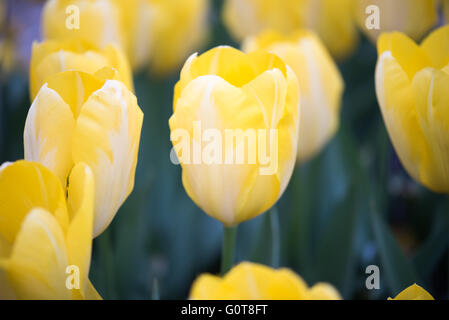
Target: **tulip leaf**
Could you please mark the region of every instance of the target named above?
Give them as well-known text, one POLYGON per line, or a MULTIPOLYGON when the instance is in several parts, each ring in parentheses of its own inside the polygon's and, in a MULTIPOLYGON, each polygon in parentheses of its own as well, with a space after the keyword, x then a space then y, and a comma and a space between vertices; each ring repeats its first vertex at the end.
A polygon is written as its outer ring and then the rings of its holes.
POLYGON ((379 252, 381 261, 380 270, 381 277, 384 276, 391 294, 397 293, 414 283, 419 282, 419 279, 416 271, 411 263, 404 254, 391 231, 374 207, 371 211, 371 222, 375 239, 379 252))
POLYGON ((422 277, 427 278, 432 272, 444 253, 449 243, 447 213, 446 214, 447 207, 443 206, 442 210, 437 213, 435 217, 432 229, 428 238, 422 246, 418 250, 413 260, 417 270, 422 277))

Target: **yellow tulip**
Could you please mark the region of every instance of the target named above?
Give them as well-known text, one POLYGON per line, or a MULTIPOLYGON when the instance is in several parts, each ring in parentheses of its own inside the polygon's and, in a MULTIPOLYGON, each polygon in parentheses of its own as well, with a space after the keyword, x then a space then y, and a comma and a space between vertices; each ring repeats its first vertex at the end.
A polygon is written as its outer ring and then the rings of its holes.
POLYGON ((60 41, 49 40, 39 43, 33 43, 30 67, 30 82, 31 98, 34 99, 37 93, 48 77, 57 73, 70 70, 76 70, 94 74, 102 69, 106 67, 112 68, 116 71, 112 75, 112 79, 119 80, 125 84, 131 90, 133 90, 133 86, 131 70, 128 62, 124 54, 121 49, 114 45, 107 45, 104 49, 100 49, 84 41, 77 39, 60 41))
MULTIPOLYGON (((132 92, 128 90, 124 84, 116 80, 108 80, 78 71, 66 71, 49 77, 38 93, 28 113, 24 133, 24 143, 25 159, 42 163, 56 174, 65 188, 68 175, 74 164, 84 161, 91 168, 95 177, 95 211, 94 236, 99 235, 110 223, 121 205, 133 189, 143 115, 132 92)), ((109 73, 102 69, 100 74, 109 73)))
POLYGON ((224 21, 231 34, 238 40, 242 40, 249 36, 253 36, 268 29, 284 33, 290 33, 302 28, 312 29, 318 34, 334 57, 340 59, 349 55, 354 49, 357 43, 358 39, 356 27, 353 17, 353 0, 285 0, 281 1, 275 0, 226 0, 224 7, 223 16, 224 21))
POLYGON ((182 69, 180 79, 175 88, 174 111, 169 121, 174 148, 183 169, 182 176, 183 184, 188 194, 205 212, 228 226, 232 226, 256 216, 269 209, 280 197, 288 184, 294 165, 296 156, 299 114, 299 93, 298 82, 294 73, 281 59, 271 53, 261 52, 245 54, 238 50, 230 47, 217 47, 199 56, 193 55, 189 58, 182 69), (185 134, 189 139, 186 145, 185 134))
POLYGON ((42 15, 42 30, 44 38, 55 40, 80 39, 93 44, 100 48, 102 48, 111 43, 115 44, 123 48, 127 45, 119 9, 113 1, 109 0, 50 0, 45 3, 42 15))
POLYGON ((416 41, 420 39, 438 22, 438 14, 437 9, 439 4, 439 0, 355 0, 355 12, 356 20, 361 30, 374 42, 375 42, 382 32, 400 31, 404 33, 416 41), (377 12, 378 16, 379 27, 378 29, 371 23, 375 21, 377 12), (373 11, 368 7, 373 5, 378 7, 378 12, 373 11), (370 27, 367 27, 367 21, 370 27))
POLYGON ((137 69, 148 63, 151 70, 158 74, 163 74, 172 72, 181 65, 185 58, 200 47, 207 36, 208 26, 209 0, 169 0, 133 0, 129 1, 115 0, 121 8, 129 44, 128 53, 134 69, 137 69))
POLYGON ((388 298, 388 300, 434 300, 434 298, 424 289, 416 284, 414 284, 404 290, 400 293, 394 298, 388 298))
POLYGON ((23 161, 3 165, 0 170, 0 298, 33 299, 101 299, 88 278, 90 265, 93 224, 94 180, 93 173, 87 165, 80 163, 75 166, 70 174, 67 203, 64 191, 57 177, 49 170, 39 163, 23 161), (74 278, 69 278, 68 268, 76 268, 77 274, 73 273, 74 278))
POLYGON ((378 100, 386 126, 395 149, 404 167, 413 178, 432 190, 438 192, 449 193, 449 153, 447 152, 449 144, 449 134, 448 129, 449 115, 447 106, 449 102, 449 25, 436 30, 427 37, 420 46, 404 34, 396 32, 381 35, 378 42, 378 50, 379 56, 376 69, 376 90, 378 100))
POLYGON ((190 298, 198 300, 341 300, 340 294, 334 287, 326 283, 318 283, 311 287, 308 287, 305 281, 298 275, 288 269, 280 269, 276 270, 263 265, 247 262, 243 262, 232 269, 222 278, 208 274, 200 275, 193 283, 190 293, 190 298))
POLYGON ((274 53, 284 60, 294 71, 298 79, 301 93, 301 115, 299 137, 298 161, 302 162, 309 159, 319 152, 334 135, 338 128, 339 122, 339 115, 344 84, 343 80, 337 67, 321 41, 313 32, 305 31, 298 31, 287 36, 273 31, 267 31, 255 37, 250 37, 245 40, 242 46, 245 52, 250 52, 262 49, 274 53))

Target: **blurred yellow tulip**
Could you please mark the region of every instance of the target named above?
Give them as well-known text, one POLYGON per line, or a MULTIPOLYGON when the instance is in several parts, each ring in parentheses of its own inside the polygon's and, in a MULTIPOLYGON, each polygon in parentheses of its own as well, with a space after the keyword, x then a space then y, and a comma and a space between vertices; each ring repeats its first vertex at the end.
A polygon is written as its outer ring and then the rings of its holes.
POLYGON ((434 300, 434 298, 424 289, 416 284, 414 284, 404 290, 400 293, 394 298, 388 298, 388 300, 434 300))
POLYGON ((91 43, 100 48, 102 48, 111 43, 115 44, 123 48, 126 46, 126 41, 119 8, 112 0, 50 0, 45 3, 42 15, 42 30, 44 38, 54 40, 80 39, 91 43))
POLYGON ((363 33, 367 35, 369 39, 375 42, 382 32, 387 32, 398 31, 404 33, 416 41, 420 39, 438 22, 438 14, 437 10, 439 5, 439 0, 355 0, 355 16, 358 24, 363 33), (372 23, 375 19, 378 13, 379 28, 375 28, 376 26, 372 23), (377 8, 373 10, 371 6, 376 6, 377 8))
POLYGON ((175 88, 174 112, 169 121, 174 149, 183 169, 182 178, 185 189, 194 202, 208 214, 227 225, 232 226, 256 216, 267 210, 279 199, 289 182, 296 158, 299 115, 299 91, 298 82, 294 73, 279 57, 266 52, 257 52, 246 54, 234 48, 221 46, 208 51, 200 56, 192 55, 187 61, 182 69, 180 79, 175 88))
POLYGON ((222 278, 208 274, 200 275, 193 283, 190 293, 190 298, 197 300, 341 300, 340 294, 334 287, 326 283, 318 283, 311 287, 308 287, 304 280, 298 275, 288 269, 280 269, 276 270, 263 265, 247 262, 243 262, 233 268, 222 278))
POLYGON ((128 52, 133 68, 137 69, 149 63, 151 70, 158 74, 164 74, 172 72, 181 65, 188 55, 199 49, 205 39, 208 32, 208 26, 209 0, 169 0, 133 0, 129 1, 115 0, 121 8, 123 23, 125 27, 128 41, 128 52))
POLYGON ((58 178, 49 170, 39 163, 23 161, 18 161, 11 164, 5 164, 0 169, 0 299, 101 299, 88 278, 90 265, 93 225, 94 179, 93 173, 87 165, 80 163, 73 168, 69 179, 68 202, 66 202, 65 194, 58 178), (66 272, 73 267, 74 273, 66 272))
POLYGON ((253 36, 268 29, 284 33, 290 33, 302 28, 312 29, 318 34, 334 57, 341 59, 351 54, 358 42, 357 29, 353 17, 353 0, 285 0, 281 1, 275 0, 226 0, 223 11, 223 18, 226 25, 233 36, 238 40, 242 40, 249 36, 253 36))
POLYGON ((294 71, 299 81, 301 96, 301 112, 298 154, 298 162, 306 161, 319 152, 334 135, 339 125, 339 118, 344 82, 337 67, 326 49, 318 37, 312 32, 303 30, 287 35, 271 31, 267 31, 255 37, 249 37, 243 43, 242 47, 245 52, 250 52, 262 49, 274 53, 284 60, 294 71))
POLYGON ((104 49, 100 49, 84 41, 77 39, 72 39, 63 41, 49 40, 39 43, 33 43, 30 67, 30 81, 31 99, 34 99, 37 93, 48 77, 57 73, 70 70, 76 70, 94 74, 105 67, 112 68, 116 71, 111 75, 113 80, 119 80, 125 84, 130 90, 133 90, 132 73, 126 57, 119 47, 112 45, 107 45, 104 49))
POLYGON ((39 91, 28 113, 24 133, 24 143, 25 159, 42 163, 56 174, 65 188, 68 175, 74 164, 84 161, 91 168, 95 177, 95 211, 94 236, 98 235, 109 225, 119 208, 133 189, 143 115, 132 92, 128 90, 124 84, 116 80, 104 80, 100 75, 109 74, 103 68, 98 76, 76 71, 66 71, 48 77, 46 82, 39 91))
POLYGON ((449 119, 448 107, 449 103, 449 25, 433 31, 419 46, 404 34, 396 32, 382 34, 378 41, 378 50, 379 56, 377 64, 375 80, 377 97, 388 132, 397 153, 403 165, 412 177, 433 191, 445 193, 449 193, 449 133, 448 129, 449 119))

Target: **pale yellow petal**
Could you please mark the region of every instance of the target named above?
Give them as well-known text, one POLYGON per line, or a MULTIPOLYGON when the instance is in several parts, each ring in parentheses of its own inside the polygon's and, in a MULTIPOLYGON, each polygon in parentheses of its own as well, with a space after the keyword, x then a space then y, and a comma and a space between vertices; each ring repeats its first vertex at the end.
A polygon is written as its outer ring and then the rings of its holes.
POLYGON ((71 149, 72 144, 71 142, 75 125, 75 118, 69 106, 56 91, 44 85, 39 92, 29 110, 25 124, 24 135, 24 150, 25 160, 40 162, 58 176, 63 187, 65 188, 68 173, 72 166, 71 149))
POLYGON ((413 92, 415 100, 419 122, 424 138, 427 141, 428 147, 426 156, 429 158, 429 163, 421 162, 421 172, 420 181, 430 189, 438 192, 449 193, 449 155, 447 151, 449 147, 449 129, 447 124, 449 120, 449 111, 447 107, 449 104, 449 76, 446 72, 430 68, 426 68, 416 74, 413 80, 413 92))
POLYGON ((407 76, 406 72, 403 70, 390 51, 385 51, 380 57, 376 69, 376 90, 377 96, 384 120, 386 126, 391 140, 400 159, 405 168, 414 179, 421 181, 421 177, 427 175, 426 170, 431 164, 429 147, 427 142, 421 129, 415 103, 411 82, 407 76))
POLYGON ((91 257, 93 233, 94 209, 94 177, 90 168, 86 165, 82 163, 78 163, 71 172, 69 180, 68 195, 68 202, 71 209, 72 215, 71 221, 67 232, 66 243, 67 245, 69 264, 79 266, 80 276, 80 291, 84 293, 88 284, 88 279, 91 257))
POLYGON ((78 118, 74 135, 72 156, 75 163, 84 161, 92 170, 95 177, 95 211, 94 236, 98 235, 109 225, 119 208, 133 189, 135 172, 143 118, 143 114, 137 104, 136 97, 120 82, 113 80, 107 80, 102 88, 92 93, 83 105, 78 118))

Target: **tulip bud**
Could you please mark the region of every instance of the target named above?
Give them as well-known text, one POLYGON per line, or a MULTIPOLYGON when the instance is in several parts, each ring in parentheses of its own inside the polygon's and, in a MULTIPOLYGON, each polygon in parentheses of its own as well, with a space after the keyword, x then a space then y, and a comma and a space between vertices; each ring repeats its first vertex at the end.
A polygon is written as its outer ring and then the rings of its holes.
POLYGON ((298 275, 288 269, 280 269, 276 270, 263 265, 247 262, 243 262, 236 266, 222 278, 207 274, 200 275, 195 281, 192 286, 190 294, 190 299, 201 300, 341 300, 340 294, 334 287, 325 283, 319 283, 309 288, 305 281, 298 275))
POLYGON ((404 33, 415 40, 419 40, 437 23, 438 17, 437 9, 439 4, 437 0, 355 0, 355 14, 356 20, 361 30, 367 35, 369 39, 375 42, 382 32, 400 31, 404 33))
POLYGON ((126 44, 122 22, 119 9, 113 1, 107 0, 50 0, 45 3, 42 15, 42 29, 44 38, 55 40, 80 39, 88 42, 100 48, 104 48, 108 44, 112 43, 124 48, 126 44))
POLYGON ((432 190, 438 192, 449 193, 449 155, 448 151, 449 137, 447 130, 449 119, 448 107, 449 103, 449 70, 447 62, 449 61, 449 26, 445 26, 434 31, 424 40, 420 46, 404 34, 398 32, 382 34, 378 41, 378 50, 379 56, 376 69, 376 91, 378 100, 386 126, 394 147, 404 167, 413 178, 432 190))
POLYGON ((77 162, 84 162, 91 168, 95 177, 95 211, 94 236, 98 235, 109 225, 119 208, 133 189, 143 115, 137 104, 136 97, 121 82, 114 80, 106 80, 86 73, 75 71, 66 71, 49 77, 46 84, 41 87, 29 111, 25 125, 24 138, 25 159, 42 163, 58 176, 64 187, 70 171, 77 162))
POLYGON ((6 295, 10 298, 29 299, 97 299, 101 298, 88 280, 91 253, 93 224, 94 178, 89 166, 79 162, 71 171, 68 193, 69 208, 66 204, 66 197, 58 178, 48 169, 39 163, 23 161, 18 161, 3 168, 0 172, 0 259, 0 295, 6 295), (67 288, 67 269, 71 266, 77 268, 76 288, 67 288))
POLYGON ((388 298, 388 300, 434 300, 434 298, 424 289, 416 284, 414 284, 409 287, 405 289, 394 298, 388 298))
POLYGON ((181 65, 186 58, 203 44, 207 34, 208 26, 209 0, 169 0, 132 0, 128 1, 114 0, 120 6, 128 41, 128 54, 134 70, 148 64, 152 71, 158 74, 164 74, 172 72, 181 65))
POLYGON ((223 17, 225 24, 231 33, 237 40, 241 40, 249 36, 254 36, 268 29, 284 33, 290 33, 302 28, 314 30, 321 38, 333 56, 339 59, 345 58, 355 49, 358 39, 356 27, 353 17, 353 0, 282 0, 284 1, 272 0, 261 1, 253 0, 226 0, 223 11, 223 17))
POLYGON ((280 197, 288 184, 294 165, 296 156, 299 114, 299 100, 298 82, 294 73, 281 59, 271 53, 261 52, 246 54, 230 47, 217 47, 199 56, 193 55, 188 59, 181 72, 180 79, 175 88, 174 111, 169 121, 174 149, 183 169, 182 178, 185 189, 194 202, 208 214, 229 226, 235 225, 258 215, 269 209, 280 197))
POLYGON ((248 53, 257 50, 265 50, 273 53, 282 58, 284 62, 290 66, 295 73, 299 81, 301 96, 301 115, 299 137, 298 162, 303 162, 311 158, 321 150, 334 135, 338 128, 339 122, 339 115, 344 84, 343 80, 337 67, 321 41, 313 32, 305 31, 298 31, 287 36, 273 31, 267 31, 255 37, 248 37, 243 44, 243 50, 248 53))
POLYGON ((33 43, 30 67, 30 82, 31 98, 34 99, 37 93, 48 77, 54 74, 65 71, 72 70, 82 71, 87 73, 94 74, 106 67, 114 69, 111 79, 120 80, 131 90, 133 90, 133 86, 131 70, 127 60, 121 49, 112 44, 108 45, 102 50, 84 41, 72 39, 73 40, 57 41, 49 40, 39 43, 33 43))

